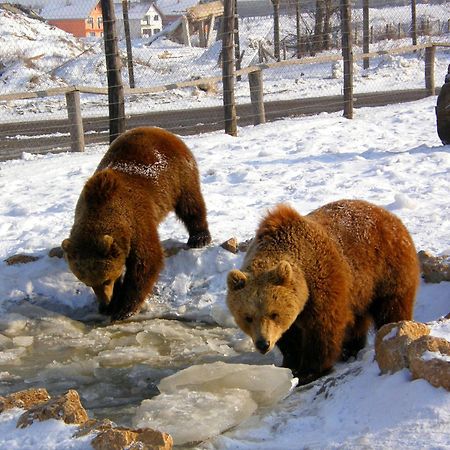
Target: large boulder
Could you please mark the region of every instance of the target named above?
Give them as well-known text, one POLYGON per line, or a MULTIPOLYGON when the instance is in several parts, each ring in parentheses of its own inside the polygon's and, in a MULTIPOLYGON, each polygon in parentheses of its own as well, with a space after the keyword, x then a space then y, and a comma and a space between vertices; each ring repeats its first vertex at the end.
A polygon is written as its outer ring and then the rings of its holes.
POLYGON ((34 406, 39 405, 46 402, 51 399, 46 389, 42 388, 37 389, 33 388, 31 389, 25 390, 13 393, 5 397, 0 396, 0 413, 6 410, 13 408, 17 408, 28 409, 34 406))
POLYGON ((62 420, 68 424, 84 424, 88 419, 87 412, 81 404, 79 394, 74 390, 70 390, 58 397, 51 399, 44 403, 34 406, 19 417, 17 424, 17 428, 24 428, 30 425, 35 421, 44 421, 50 419, 62 420))
POLYGON ((173 446, 173 442, 172 437, 168 434, 147 428, 134 430, 128 428, 118 427, 105 430, 99 433, 91 442, 92 447, 96 450, 121 450, 125 449, 132 450, 171 450, 173 446))
POLYGON ((421 378, 426 380, 432 385, 436 387, 443 387, 450 392, 450 343, 446 339, 430 336, 424 336, 411 343, 408 349, 408 353, 409 367, 414 379, 421 378))
POLYGON ((428 326, 424 324, 412 321, 402 321, 388 324, 380 328, 376 336, 375 345, 375 357, 382 373, 395 372, 408 367, 409 363, 408 364, 407 348, 413 341, 421 337, 430 333, 428 326))
POLYGON ((439 283, 442 281, 450 281, 450 255, 435 256, 425 251, 420 251, 418 254, 422 272, 422 276, 425 282, 430 283, 439 283))

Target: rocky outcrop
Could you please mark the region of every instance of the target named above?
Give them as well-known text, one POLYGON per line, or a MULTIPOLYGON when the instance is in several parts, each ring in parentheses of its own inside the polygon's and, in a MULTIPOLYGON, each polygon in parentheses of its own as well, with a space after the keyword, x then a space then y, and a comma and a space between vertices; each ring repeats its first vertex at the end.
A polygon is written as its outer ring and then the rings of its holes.
POLYGON ((439 283, 442 281, 450 281, 450 255, 434 256, 428 252, 424 251, 419 251, 418 255, 421 267, 422 275, 425 282, 430 283, 439 283))
POLYGON ((30 425, 35 421, 44 421, 50 419, 62 420, 68 424, 83 424, 89 419, 86 411, 81 404, 79 394, 74 390, 70 390, 58 397, 51 399, 44 403, 33 406, 20 416, 16 426, 19 428, 24 428, 30 425))
POLYGON ((173 445, 172 437, 168 434, 147 428, 143 429, 132 429, 119 427, 101 431, 91 442, 92 447, 96 450, 120 450, 124 449, 135 450, 168 450, 172 449, 173 445))
POLYGON ((401 321, 403 322, 391 323, 384 326, 377 332, 375 343, 375 349, 376 359, 382 373, 395 372, 404 368, 408 367, 407 352, 408 346, 416 339, 430 333, 429 328, 424 324, 411 321, 401 321))
POLYGON ((9 395, 5 397, 0 397, 0 413, 6 410, 13 408, 18 408, 27 409, 33 406, 39 405, 45 403, 50 399, 50 395, 48 394, 47 390, 42 388, 38 389, 33 389, 35 388, 17 392, 9 395))
POLYGON ((19 418, 17 422, 17 428, 24 428, 30 426, 36 421, 43 421, 51 419, 61 420, 68 424, 79 424, 78 430, 73 435, 74 440, 92 433, 92 437, 91 446, 96 450, 171 450, 173 446, 173 439, 169 434, 148 428, 139 428, 135 429, 120 427, 116 427, 114 423, 107 419, 100 420, 89 419, 86 411, 82 405, 77 391, 71 390, 60 396, 51 398, 46 389, 31 389, 17 392, 4 397, 0 397, 0 413, 12 408, 21 408, 26 410, 19 418))
POLYGON ((429 336, 423 336, 412 343, 408 348, 408 353, 409 367, 414 379, 422 378, 426 380, 432 385, 436 387, 443 387, 450 392, 450 343, 446 339, 429 336))
POLYGON ((450 344, 446 339, 430 336, 430 330, 425 324, 409 321, 404 321, 385 325, 377 333, 375 345, 375 357, 382 373, 392 373, 407 368, 411 371, 413 379, 421 378, 426 380, 435 387, 442 387, 450 391, 450 344))

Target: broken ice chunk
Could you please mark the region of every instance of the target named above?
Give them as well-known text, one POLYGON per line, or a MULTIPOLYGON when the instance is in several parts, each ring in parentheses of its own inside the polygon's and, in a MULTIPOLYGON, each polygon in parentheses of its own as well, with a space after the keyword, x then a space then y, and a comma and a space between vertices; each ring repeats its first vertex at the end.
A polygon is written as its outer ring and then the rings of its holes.
POLYGON ((178 445, 193 442, 198 442, 220 434, 238 424, 252 415, 257 408, 257 404, 253 401, 249 392, 241 389, 222 389, 217 392, 197 391, 191 391, 187 389, 182 389, 175 393, 169 394, 164 393, 149 400, 144 400, 138 408, 133 421, 133 425, 140 428, 149 427, 169 433, 173 438, 174 444, 178 445))
POLYGON ((161 394, 151 399, 143 401, 137 410, 132 423, 137 427, 152 427, 170 433, 177 445, 189 442, 198 442, 217 435, 240 423, 252 415, 259 406, 265 406, 273 404, 286 396, 292 388, 293 378, 290 370, 267 365, 228 364, 223 362, 217 362, 210 364, 195 365, 162 379, 158 386, 161 394))
POLYGON ((211 364, 195 365, 174 374, 162 380, 158 386, 160 391, 166 393, 172 393, 185 388, 192 390, 197 390, 215 392, 224 388, 236 388, 248 390, 259 406, 266 406, 275 403, 286 396, 289 392, 292 386, 292 381, 293 377, 290 369, 276 367, 272 365, 263 365, 229 364, 220 361, 211 364))

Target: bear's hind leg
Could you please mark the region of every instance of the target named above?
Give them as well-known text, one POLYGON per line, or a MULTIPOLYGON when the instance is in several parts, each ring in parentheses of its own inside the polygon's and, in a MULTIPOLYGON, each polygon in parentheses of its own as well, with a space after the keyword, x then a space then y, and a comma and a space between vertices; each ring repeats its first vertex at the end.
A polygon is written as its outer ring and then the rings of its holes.
POLYGON ((412 320, 416 291, 416 286, 413 285, 402 289, 394 289, 390 292, 385 292, 379 293, 377 297, 373 302, 370 309, 370 312, 374 320, 376 329, 380 329, 383 325, 404 320, 412 320))
POLYGON ((184 224, 189 234, 187 245, 192 248, 199 248, 211 243, 211 236, 208 227, 206 215, 206 206, 198 185, 195 190, 186 191, 182 193, 175 207, 176 214, 184 224))
POLYGON ((367 315, 363 316, 359 316, 355 317, 354 325, 347 329, 342 351, 341 358, 344 362, 351 357, 355 357, 360 350, 365 347, 367 336, 368 330, 370 326, 371 322, 370 316, 367 315))

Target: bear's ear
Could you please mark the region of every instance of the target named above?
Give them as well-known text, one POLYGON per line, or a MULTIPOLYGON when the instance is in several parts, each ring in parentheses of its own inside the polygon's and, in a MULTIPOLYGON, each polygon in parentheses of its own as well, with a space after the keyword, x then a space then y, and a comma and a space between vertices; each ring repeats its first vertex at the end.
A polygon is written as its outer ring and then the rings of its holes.
POLYGON ((105 234, 99 238, 99 243, 100 251, 106 256, 110 254, 112 245, 113 245, 114 240, 112 236, 105 234))
POLYGON ((65 253, 69 252, 71 247, 71 243, 70 239, 64 239, 61 244, 61 247, 65 253))
POLYGON ((273 268, 273 279, 274 283, 278 285, 282 285, 287 284, 292 281, 293 273, 292 268, 289 262, 282 260, 274 270, 273 268))
POLYGON ((229 272, 227 279, 227 284, 229 289, 233 291, 234 290, 239 290, 245 287, 246 282, 247 280, 247 276, 242 272, 240 270, 234 269, 229 272))

